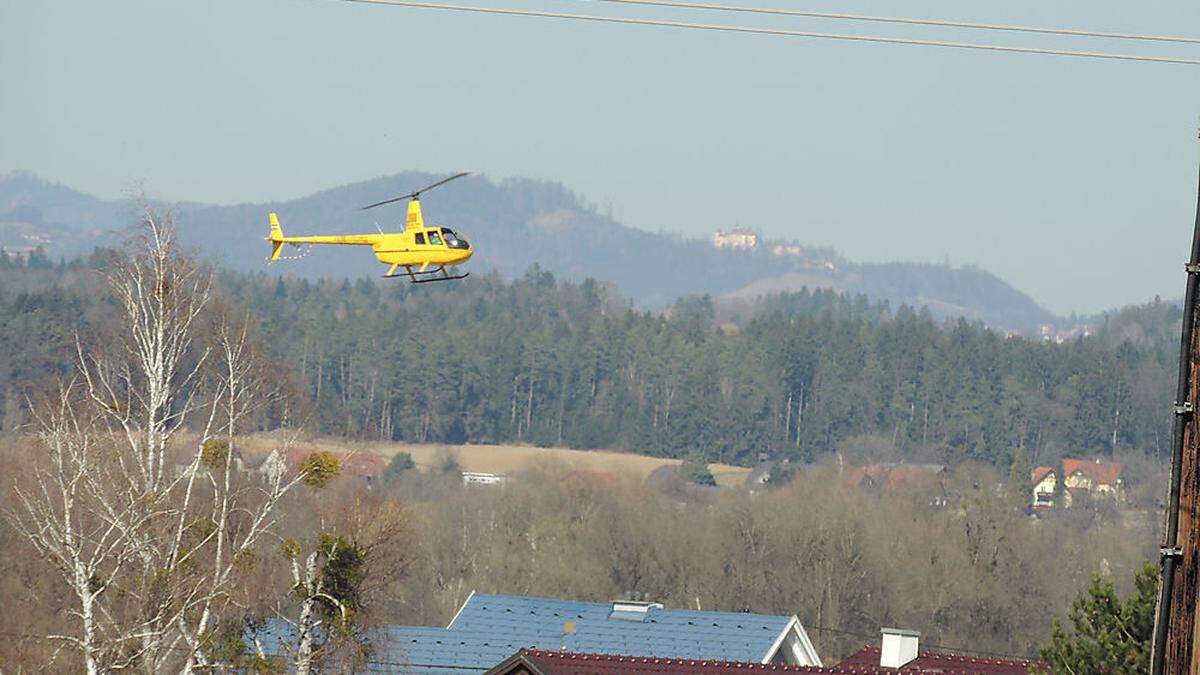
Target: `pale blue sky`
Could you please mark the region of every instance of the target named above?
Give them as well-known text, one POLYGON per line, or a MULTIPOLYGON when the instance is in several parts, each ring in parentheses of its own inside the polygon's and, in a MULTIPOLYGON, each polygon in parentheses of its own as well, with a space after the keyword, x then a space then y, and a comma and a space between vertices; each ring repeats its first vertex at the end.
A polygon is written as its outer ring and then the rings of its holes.
MULTIPOLYGON (((347 4, 330 0, 0 0, 0 171, 25 169, 101 196, 116 197, 138 179, 163 198, 227 203, 285 198, 402 169, 481 171, 495 178, 526 176, 559 180, 632 226, 700 234, 737 223, 804 242, 834 246, 851 259, 972 262, 997 273, 1058 312, 1089 311, 1180 292, 1195 203, 1200 67, 1110 62, 589 24, 347 4)), ((744 4, 1200 36, 1200 4, 1169 1, 856 2, 743 0, 744 4)), ((900 35, 1200 57, 1200 48, 1145 46, 1118 42, 849 24, 842 22, 640 10, 637 15, 883 35, 900 35)), ((584 12, 636 12, 577 0, 479 0, 496 4, 584 12)))

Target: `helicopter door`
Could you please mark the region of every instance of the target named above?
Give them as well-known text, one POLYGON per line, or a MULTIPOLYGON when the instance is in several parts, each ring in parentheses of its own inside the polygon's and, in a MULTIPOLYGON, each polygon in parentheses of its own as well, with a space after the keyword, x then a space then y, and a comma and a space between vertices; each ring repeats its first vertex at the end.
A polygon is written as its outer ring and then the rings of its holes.
POLYGON ((442 241, 440 235, 437 231, 429 231, 428 235, 430 244, 440 246, 442 245, 442 241))

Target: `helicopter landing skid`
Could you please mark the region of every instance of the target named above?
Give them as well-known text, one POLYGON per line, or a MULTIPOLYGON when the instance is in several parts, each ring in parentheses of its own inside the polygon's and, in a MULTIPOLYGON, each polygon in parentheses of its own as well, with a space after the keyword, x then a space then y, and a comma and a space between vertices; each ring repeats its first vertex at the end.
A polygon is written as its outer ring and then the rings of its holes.
POLYGON ((386 279, 408 277, 411 283, 425 283, 441 281, 447 281, 463 279, 469 276, 469 272, 458 275, 448 275, 443 267, 440 267, 436 270, 432 270, 425 272, 415 272, 410 269, 406 272, 398 274, 386 274, 382 276, 386 279), (442 276, 435 276, 440 272, 442 276), (426 276, 418 278, 420 274, 426 276))
POLYGON ((432 277, 421 279, 412 279, 412 283, 424 283, 456 280, 463 279, 469 276, 470 272, 459 275, 436 277, 432 277))

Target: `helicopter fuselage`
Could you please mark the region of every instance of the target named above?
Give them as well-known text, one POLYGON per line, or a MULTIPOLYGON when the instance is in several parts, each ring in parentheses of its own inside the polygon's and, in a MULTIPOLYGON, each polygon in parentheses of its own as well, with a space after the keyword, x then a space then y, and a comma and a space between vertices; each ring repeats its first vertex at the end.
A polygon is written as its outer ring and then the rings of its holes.
POLYGON ((300 244, 322 244, 371 246, 377 259, 384 264, 404 266, 429 264, 433 266, 461 264, 470 259, 474 252, 469 243, 447 228, 432 227, 400 233, 296 236, 283 237, 273 240, 281 243, 300 244))

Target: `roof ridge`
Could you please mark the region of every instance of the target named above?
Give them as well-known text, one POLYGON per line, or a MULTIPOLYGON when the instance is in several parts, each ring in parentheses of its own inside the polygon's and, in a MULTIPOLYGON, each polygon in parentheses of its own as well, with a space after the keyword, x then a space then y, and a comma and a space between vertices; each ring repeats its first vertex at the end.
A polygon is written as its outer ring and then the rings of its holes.
MULTIPOLYGON (((1034 664, 1041 663, 1041 660, 1015 657, 975 655, 968 653, 949 651, 943 651, 924 649, 920 649, 916 658, 928 658, 953 661, 962 661, 974 663, 1013 664, 1034 664)), ((867 645, 858 652, 881 653, 881 647, 877 645, 867 645)))
MULTIPOLYGON (((510 599, 520 601, 541 601, 574 605, 583 605, 594 606, 598 608, 610 607, 615 603, 628 602, 621 599, 617 599, 605 601, 587 600, 574 600, 541 596, 492 593, 487 593, 472 591, 472 595, 464 602, 463 607, 472 601, 478 602, 488 599, 510 599)), ((768 614, 727 610, 697 610, 684 607, 673 607, 667 606, 661 601, 651 601, 665 606, 656 609, 661 612, 682 612, 690 614, 716 614, 759 617, 765 617, 790 620, 795 614, 768 614)))
POLYGON ((644 656, 582 652, 566 652, 547 649, 522 648, 519 653, 529 656, 569 661, 581 661, 590 660, 623 663, 693 666, 719 666, 727 668, 732 667, 747 670, 763 670, 789 672, 814 672, 812 666, 797 666, 778 664, 765 664, 746 661, 733 661, 722 659, 700 659, 676 657, 644 656))

